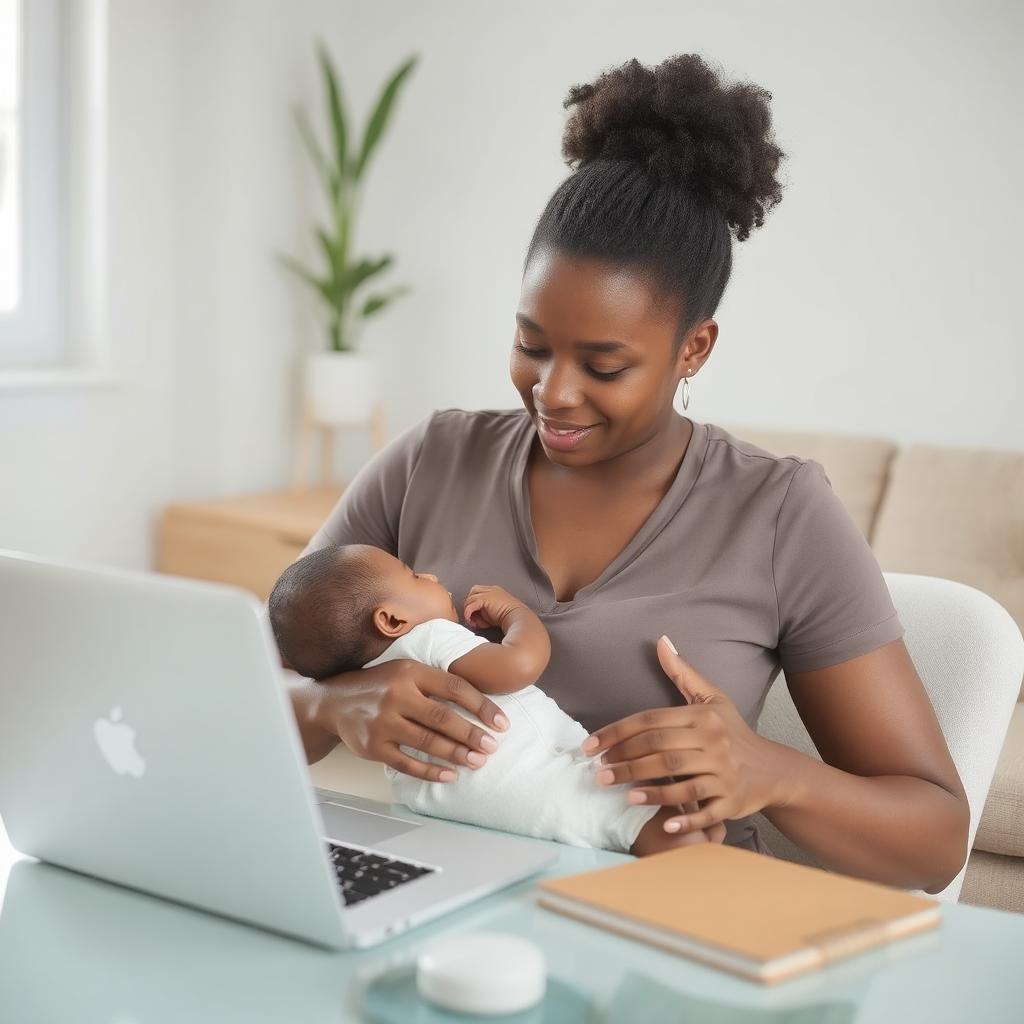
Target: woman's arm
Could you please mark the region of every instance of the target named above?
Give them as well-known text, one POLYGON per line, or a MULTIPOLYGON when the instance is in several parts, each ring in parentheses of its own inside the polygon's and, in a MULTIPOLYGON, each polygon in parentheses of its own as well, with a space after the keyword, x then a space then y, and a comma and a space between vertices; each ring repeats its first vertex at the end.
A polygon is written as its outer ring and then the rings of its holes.
POLYGON ((329 754, 341 741, 340 737, 319 725, 317 721, 317 712, 321 705, 317 689, 321 684, 294 673, 294 681, 289 681, 289 694, 295 719, 299 730, 308 764, 314 764, 329 754))
POLYGON ((765 810, 772 823, 829 868, 905 887, 937 891, 950 882, 966 861, 969 812, 964 791, 925 690, 901 638, 902 628, 875 554, 833 490, 822 465, 808 459, 792 477, 778 517, 772 564, 779 618, 778 650, 793 701, 824 763, 784 750, 785 807, 765 810), (833 664, 825 668, 824 650, 833 664))
POLYGON ((827 668, 785 675, 793 701, 823 761, 775 743, 780 789, 778 802, 762 812, 783 833, 831 870, 905 888, 937 893, 952 881, 966 862, 970 814, 966 795, 927 694, 902 640, 896 640, 864 655, 827 668))

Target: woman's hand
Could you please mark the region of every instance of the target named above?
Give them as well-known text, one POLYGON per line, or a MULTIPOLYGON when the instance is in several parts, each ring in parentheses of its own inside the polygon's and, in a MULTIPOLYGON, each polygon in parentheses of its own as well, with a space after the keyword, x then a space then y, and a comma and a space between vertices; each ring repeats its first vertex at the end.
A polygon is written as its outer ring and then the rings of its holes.
MULTIPOLYGON (((695 828, 685 833, 679 833, 683 846, 687 841, 723 843, 727 835, 727 830, 724 822, 717 822, 706 828, 695 828)), ((691 801, 683 804, 675 805, 683 815, 687 816, 696 813, 701 809, 698 801, 691 801)))
POLYGON ((628 851, 638 857, 647 856, 690 845, 712 842, 722 843, 726 836, 726 826, 719 822, 707 830, 697 829, 689 832, 672 834, 666 832, 662 826, 673 814, 681 811, 691 813, 699 810, 699 806, 695 801, 687 804, 661 808, 642 828, 628 851))
POLYGON ((781 790, 772 743, 751 730, 729 697, 702 677, 678 655, 668 638, 663 636, 656 645, 660 664, 688 702, 687 706, 647 710, 628 717, 595 732, 580 747, 590 756, 604 750, 601 762, 608 766, 597 774, 597 781, 605 785, 646 782, 684 774, 685 781, 633 787, 629 795, 630 802, 668 805, 700 803, 700 810, 672 817, 663 827, 669 832, 687 832, 748 815, 779 804, 777 795, 781 790))
POLYGON ((434 698, 455 702, 495 730, 504 731, 509 723, 497 705, 460 677, 411 659, 398 659, 324 679, 305 689, 296 713, 324 731, 339 737, 348 749, 360 757, 384 763, 398 771, 422 780, 452 782, 457 775, 451 768, 418 760, 399 749, 402 745, 474 770, 486 762, 486 755, 497 749, 497 741, 482 728, 473 724, 434 698))

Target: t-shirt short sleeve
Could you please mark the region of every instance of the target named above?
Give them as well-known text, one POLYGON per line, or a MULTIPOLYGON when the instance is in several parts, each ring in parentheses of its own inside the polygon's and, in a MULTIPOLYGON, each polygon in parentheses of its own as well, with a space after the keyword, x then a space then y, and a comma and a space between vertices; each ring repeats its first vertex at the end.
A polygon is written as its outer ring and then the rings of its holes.
POLYGON ((382 662, 403 658, 417 661, 447 671, 451 663, 478 646, 489 642, 486 638, 480 637, 459 623, 437 618, 416 625, 407 633, 393 641, 382 655, 363 666, 372 667, 382 662))
POLYGON ((451 663, 481 645, 489 642, 486 638, 479 636, 461 624, 443 619, 431 620, 430 638, 431 642, 428 663, 447 672, 451 663))
POLYGON ((778 654, 783 672, 809 671, 849 660, 905 635, 882 572, 870 545, 835 493, 822 465, 808 458, 795 471, 779 510, 772 561, 779 620, 778 654))
POLYGON ((362 466, 347 486, 326 520, 310 540, 299 557, 329 545, 366 544, 381 548, 392 554, 397 554, 398 526, 409 479, 418 460, 424 437, 436 412, 431 413, 392 439, 362 466))

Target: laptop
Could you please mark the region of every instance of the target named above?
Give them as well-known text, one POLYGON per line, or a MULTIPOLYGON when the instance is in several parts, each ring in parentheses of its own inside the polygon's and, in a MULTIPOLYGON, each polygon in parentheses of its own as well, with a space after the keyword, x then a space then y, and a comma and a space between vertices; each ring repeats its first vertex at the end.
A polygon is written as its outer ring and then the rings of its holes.
POLYGON ((234 586, 94 565, 73 564, 0 549, 0 813, 15 849, 54 864, 333 949, 368 946, 543 870, 559 857, 554 846, 414 815, 410 810, 312 787, 270 624, 254 595, 234 586))

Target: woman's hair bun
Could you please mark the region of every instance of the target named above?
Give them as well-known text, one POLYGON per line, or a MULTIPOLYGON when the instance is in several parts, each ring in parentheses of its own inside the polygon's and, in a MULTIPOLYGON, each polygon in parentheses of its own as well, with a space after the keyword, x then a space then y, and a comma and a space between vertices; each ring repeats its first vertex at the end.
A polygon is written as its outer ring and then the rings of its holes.
POLYGON ((687 188, 703 194, 721 210, 740 242, 748 237, 752 227, 760 227, 767 212, 781 200, 781 187, 775 175, 784 153, 776 146, 771 131, 770 92, 752 83, 721 84, 718 74, 697 54, 671 56, 652 69, 633 59, 600 75, 594 83, 572 86, 563 107, 576 106, 563 130, 562 155, 571 167, 597 159, 626 159, 641 162, 655 182, 687 188))

